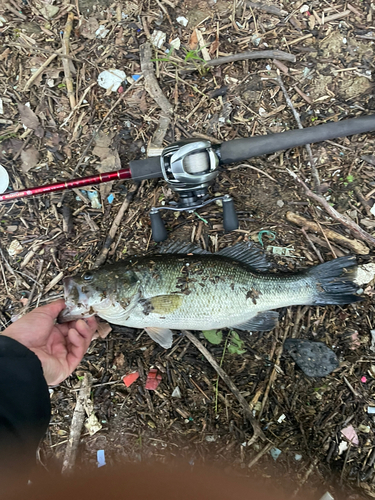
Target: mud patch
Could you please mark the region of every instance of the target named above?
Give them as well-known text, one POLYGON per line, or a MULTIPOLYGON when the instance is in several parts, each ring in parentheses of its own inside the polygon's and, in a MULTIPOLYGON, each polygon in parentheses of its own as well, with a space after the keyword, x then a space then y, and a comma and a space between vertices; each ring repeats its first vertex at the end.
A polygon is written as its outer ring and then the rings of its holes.
POLYGON ((356 98, 369 91, 372 86, 370 81, 364 77, 356 77, 350 78, 343 79, 340 83, 338 90, 338 96, 343 99, 347 99, 347 100, 356 98))

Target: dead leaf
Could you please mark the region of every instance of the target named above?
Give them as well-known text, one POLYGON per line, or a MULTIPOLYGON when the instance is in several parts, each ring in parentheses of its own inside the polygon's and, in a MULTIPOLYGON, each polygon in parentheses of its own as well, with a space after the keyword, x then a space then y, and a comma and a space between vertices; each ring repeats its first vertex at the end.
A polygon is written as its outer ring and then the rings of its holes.
MULTIPOLYGON (((103 173, 121 169, 121 161, 117 150, 111 150, 108 156, 102 159, 100 166, 97 167, 98 171, 103 173)), ((100 190, 101 198, 103 203, 111 192, 113 185, 113 181, 108 183, 104 183, 100 185, 100 190)))
POLYGON ((24 173, 28 172, 30 169, 37 165, 39 157, 39 153, 38 152, 34 147, 35 146, 32 146, 27 149, 22 151, 21 154, 22 163, 21 167, 24 173))
POLYGON ((80 29, 80 32, 83 37, 90 39, 95 39, 96 37, 96 32, 99 28, 99 24, 96 18, 92 17, 91 16, 88 20, 83 23, 80 29))
POLYGON ((122 369, 125 363, 125 358, 123 353, 121 352, 120 354, 116 355, 116 357, 114 359, 114 364, 117 368, 122 369))
POLYGON ((111 331, 112 331, 112 327, 107 322, 103 321, 97 321, 97 329, 95 333, 93 338, 102 338, 102 339, 106 338, 111 331))
POLYGON ((62 147, 62 149, 68 159, 71 159, 72 157, 72 152, 70 147, 66 145, 62 147))
POLYGON ((209 53, 211 56, 215 54, 217 50, 220 45, 220 43, 217 37, 215 41, 211 43, 209 51, 209 53))
POLYGON ((38 137, 43 137, 44 133, 44 129, 40 124, 39 120, 35 113, 27 106, 23 104, 18 104, 18 108, 20 116, 20 119, 23 125, 28 128, 34 130, 35 135, 38 137))
POLYGON ((5 139, 5 140, 1 142, 0 155, 0 159, 5 158, 9 153, 13 156, 20 151, 24 143, 23 141, 19 139, 12 138, 10 139, 5 139))
POLYGON ((97 156, 101 159, 103 159, 109 156, 111 151, 109 147, 105 147, 95 146, 92 152, 93 154, 97 156))
POLYGON ((189 49, 192 50, 196 50, 198 47, 198 38, 195 28, 190 38, 189 43, 189 49))

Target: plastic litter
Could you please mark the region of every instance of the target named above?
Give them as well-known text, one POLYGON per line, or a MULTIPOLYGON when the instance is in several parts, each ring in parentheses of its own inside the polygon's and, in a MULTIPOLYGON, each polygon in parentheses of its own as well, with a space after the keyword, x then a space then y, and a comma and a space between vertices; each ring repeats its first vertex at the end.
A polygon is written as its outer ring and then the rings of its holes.
POLYGON ((211 435, 209 435, 205 437, 205 440, 208 442, 215 442, 216 440, 215 436, 211 435))
POLYGON ((375 350, 375 330, 370 330, 371 336, 371 343, 370 350, 374 352, 375 350))
POLYGON ((341 430, 341 434, 353 445, 358 446, 359 444, 359 442, 357 434, 353 426, 351 425, 349 425, 349 426, 341 430))
POLYGON ((273 232, 268 230, 261 230, 258 234, 258 240, 262 247, 264 246, 263 239, 263 235, 267 236, 269 237, 271 242, 275 240, 276 236, 277 235, 273 232))
POLYGON ((105 26, 104 25, 100 25, 98 29, 95 33, 96 37, 104 39, 106 37, 110 30, 105 28, 105 26))
POLYGON ((178 50, 180 48, 181 44, 181 41, 178 37, 176 38, 170 42, 170 50, 178 50))
POLYGON ((128 374, 123 377, 123 381, 126 386, 126 387, 130 387, 139 377, 139 372, 133 372, 129 374, 128 374))
POLYGON ((368 382, 367 381, 367 380, 366 376, 362 376, 361 378, 361 382, 364 383, 368 382))
POLYGON ((4 193, 8 187, 9 185, 9 176, 7 171, 1 164, 0 166, 0 194, 4 193))
POLYGON ((101 209, 102 206, 99 200, 99 196, 97 191, 87 191, 87 195, 91 203, 91 207, 94 209, 101 209))
POLYGON ((106 465, 105 458, 105 451, 103 450, 97 450, 97 464, 98 468, 99 468, 106 465))
POLYGON ((334 500, 334 497, 328 492, 326 492, 321 498, 320 500, 334 500))
POLYGON ((368 406, 367 411, 368 414, 375 414, 375 407, 371 406, 368 406))
POLYGON ((266 250, 270 252, 275 255, 279 255, 289 257, 297 257, 294 255, 293 254, 295 250, 294 247, 282 247, 274 246, 270 245, 272 246, 267 246, 266 250))
POLYGON ((173 391, 171 396, 175 398, 181 398, 181 392, 178 386, 177 385, 173 391))
POLYGON ((156 390, 160 383, 162 379, 162 377, 160 373, 159 373, 157 369, 151 369, 148 374, 145 386, 145 389, 150 390, 156 390))
POLYGON ((302 459, 302 455, 298 454, 295 454, 294 458, 296 461, 300 461, 302 459))
POLYGON ((90 435, 91 436, 92 436, 100 430, 102 429, 102 425, 101 424, 97 418, 94 412, 92 412, 85 422, 85 426, 90 435))
POLYGON ((329 374, 339 366, 339 362, 335 353, 323 343, 297 339, 287 339, 284 344, 284 348, 291 356, 305 374, 311 377, 324 377, 329 374))
POLYGON ((273 447, 272 449, 271 447, 270 453, 273 459, 276 461, 282 452, 280 449, 273 447))
POLYGON ((99 74, 97 81, 100 87, 108 90, 109 88, 113 92, 117 92, 117 91, 126 78, 126 75, 124 71, 116 69, 111 69, 109 70, 105 70, 99 74))
POLYGON ((161 48, 165 42, 166 40, 166 34, 163 32, 155 29, 151 35, 150 40, 153 45, 158 48, 161 48))
POLYGON ((132 79, 135 81, 136 81, 142 76, 139 74, 134 74, 136 75, 132 75, 132 79))
POLYGON ((187 18, 183 16, 178 16, 180 17, 177 17, 176 21, 183 26, 186 27, 188 23, 188 19, 187 18))
POLYGON ((370 426, 366 426, 366 425, 361 424, 358 426, 358 430, 359 432, 368 433, 370 432, 370 426))
POLYGON ((339 452, 338 454, 340 455, 345 451, 348 449, 348 443, 345 441, 341 441, 339 445, 339 452))
POLYGON ((277 422, 280 423, 281 423, 286 419, 286 415, 284 414, 283 414, 278 418, 277 422))
POLYGON ((111 193, 107 198, 108 203, 112 204, 110 203, 112 203, 114 199, 114 195, 111 193))

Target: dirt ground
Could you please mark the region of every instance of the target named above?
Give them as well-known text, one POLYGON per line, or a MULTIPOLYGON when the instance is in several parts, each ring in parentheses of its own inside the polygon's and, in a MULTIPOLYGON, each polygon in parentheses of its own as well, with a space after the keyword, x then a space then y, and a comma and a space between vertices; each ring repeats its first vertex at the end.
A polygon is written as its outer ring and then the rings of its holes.
MULTIPOLYGON (((10 189, 20 189, 126 167, 131 160, 144 158, 158 124, 161 110, 145 88, 140 65, 140 48, 157 30, 167 35, 162 46, 153 50, 155 74, 163 94, 173 107, 173 116, 162 145, 184 138, 208 137, 216 142, 295 129, 297 124, 276 79, 278 70, 304 127, 375 113, 374 74, 375 8, 368 0, 349 3, 320 1, 253 4, 244 1, 146 0, 127 2, 11 0, 0 7, 0 97, 0 162, 10 174, 10 189), (243 60, 206 68, 202 63, 206 53, 211 59, 236 53, 279 49, 295 56, 296 62, 267 59, 243 60), (117 91, 106 90, 97 84, 99 73, 113 68, 126 72, 125 80, 117 91), (74 14, 67 58, 60 57, 69 13, 74 14), (167 53, 176 38, 181 46, 167 53), (279 14, 266 12, 271 4, 279 14), (196 27, 203 38, 198 46, 196 27), (69 78, 74 90, 69 97, 69 78)), ((346 498, 375 497, 375 426, 367 406, 375 406, 375 364, 370 335, 375 325, 372 281, 361 303, 349 306, 293 307, 281 311, 280 326, 268 333, 239 332, 242 354, 228 352, 229 331, 219 345, 210 344, 199 332, 195 332, 247 400, 267 439, 248 446, 253 432, 237 400, 200 352, 182 334, 176 333, 172 350, 163 350, 143 332, 114 325, 108 337, 94 340, 77 371, 63 383, 51 390, 52 420, 41 450, 41 462, 50 470, 60 470, 82 377, 87 370, 93 376, 92 403, 101 429, 93 435, 83 429, 76 467, 97 467, 97 450, 105 450, 106 463, 164 461, 181 457, 188 468, 214 462, 228 471, 246 477, 250 468, 265 479, 289 477, 295 482, 291 492, 306 485, 315 491, 317 500, 327 491, 342 493, 346 498), (286 337, 322 341, 338 355, 341 367, 323 379, 307 377, 281 348, 286 337), (151 368, 157 368, 163 380, 155 391, 145 390, 145 377, 151 368), (352 424, 360 442, 348 445, 340 431, 352 424), (141 377, 127 389, 121 377, 138 370, 141 377), (178 386, 181 397, 171 396, 178 386)), ((134 185, 127 181, 21 200, 0 205, 2 299, 0 317, 3 328, 19 314, 62 295, 62 277, 92 269, 126 195, 131 199, 107 256, 107 263, 157 248, 151 237, 149 208, 177 198, 163 180, 146 180, 130 195, 134 185)), ((224 168, 209 190, 213 197, 228 193, 234 198, 241 228, 231 233, 223 232, 221 208, 214 203, 196 213, 162 213, 171 239, 194 242, 213 252, 242 240, 259 242, 262 230, 264 246, 289 247, 291 256, 268 255, 278 269, 292 272, 349 253, 349 249, 325 237, 326 228, 353 239, 355 235, 311 199, 287 171, 293 171, 311 187, 311 168, 305 148, 296 148, 224 168), (286 218, 288 211, 319 223, 321 231, 302 230, 286 218)), ((369 210, 375 201, 374 134, 365 134, 312 145, 312 151, 321 182, 322 195, 330 205, 375 237, 375 221, 369 210)), ((372 262, 374 248, 367 243, 368 251, 357 256, 360 263, 372 262)))

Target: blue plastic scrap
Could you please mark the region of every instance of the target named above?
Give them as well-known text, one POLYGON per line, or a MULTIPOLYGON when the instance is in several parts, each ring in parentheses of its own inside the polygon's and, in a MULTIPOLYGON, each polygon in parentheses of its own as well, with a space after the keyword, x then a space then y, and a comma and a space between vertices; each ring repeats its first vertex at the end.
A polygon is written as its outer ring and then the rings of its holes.
POLYGON ((135 81, 136 81, 142 76, 138 74, 134 74, 136 75, 132 75, 132 79, 135 81))
POLYGON ((104 450, 98 450, 97 453, 97 464, 99 468, 106 465, 105 458, 105 454, 104 450))
POLYGON ((107 198, 108 203, 112 204, 110 203, 112 203, 114 199, 114 195, 111 193, 107 198))
POLYGON ((272 449, 271 447, 270 453, 273 459, 276 461, 282 452, 280 449, 273 447, 272 449))

